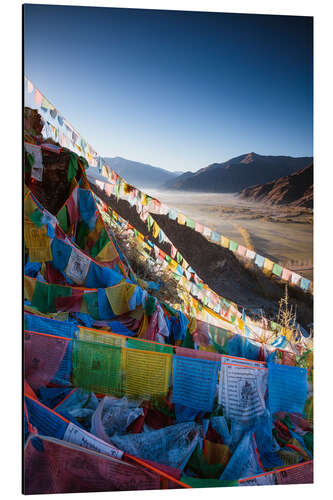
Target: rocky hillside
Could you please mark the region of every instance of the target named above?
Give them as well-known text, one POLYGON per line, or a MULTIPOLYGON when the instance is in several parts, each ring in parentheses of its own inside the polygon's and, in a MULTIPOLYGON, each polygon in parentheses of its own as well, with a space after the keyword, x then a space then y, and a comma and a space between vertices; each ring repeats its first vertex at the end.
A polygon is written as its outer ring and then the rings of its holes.
POLYGON ((223 193, 232 192, 238 192, 247 187, 272 181, 281 177, 289 175, 308 165, 313 161, 313 157, 301 157, 297 158, 286 156, 263 156, 252 152, 231 159, 222 163, 214 163, 194 173, 188 172, 165 184, 163 188, 190 191, 213 192, 219 192, 223 193))
POLYGON ((282 205, 289 204, 295 206, 307 208, 313 208, 313 162, 311 164, 293 174, 289 175, 268 183, 252 186, 242 190, 240 197, 265 202, 271 204, 282 205))

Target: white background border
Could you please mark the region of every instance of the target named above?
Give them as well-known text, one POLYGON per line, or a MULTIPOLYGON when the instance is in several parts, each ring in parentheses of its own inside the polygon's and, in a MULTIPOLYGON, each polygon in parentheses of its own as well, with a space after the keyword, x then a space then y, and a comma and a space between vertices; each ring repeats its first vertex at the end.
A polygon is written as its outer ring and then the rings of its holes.
MULTIPOLYGON (((74 1, 48 2, 40 1, 26 3, 184 10, 314 16, 315 40, 315 130, 314 138, 315 180, 315 347, 315 485, 183 490, 140 492, 108 493, 97 494, 102 496, 111 495, 110 499, 127 498, 135 500, 153 499, 160 495, 171 500, 181 498, 196 499, 200 497, 221 498, 227 496, 232 499, 289 498, 298 496, 303 499, 328 498, 333 475, 332 460, 333 417, 331 368, 333 364, 332 347, 332 297, 333 223, 333 142, 332 138, 333 102, 332 56, 333 48, 333 12, 332 3, 326 0, 298 1, 289 0, 269 1, 248 0, 218 1, 206 0, 170 1, 74 1)), ((2 386, 1 409, 1 492, 3 499, 20 498, 21 478, 21 310, 22 284, 21 235, 22 227, 21 212, 22 208, 21 195, 22 184, 21 145, 22 3, 16 0, 1 2, 1 136, 1 237, 1 336, 1 380, 2 386)), ((96 498, 96 494, 75 494, 75 498, 85 499, 96 498)), ((49 494, 38 498, 52 498, 49 494)))

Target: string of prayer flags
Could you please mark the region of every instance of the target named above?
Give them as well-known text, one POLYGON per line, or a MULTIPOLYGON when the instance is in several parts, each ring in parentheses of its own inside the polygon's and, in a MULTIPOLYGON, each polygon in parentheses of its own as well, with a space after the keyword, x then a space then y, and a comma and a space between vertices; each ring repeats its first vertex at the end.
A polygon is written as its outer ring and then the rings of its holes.
MULTIPOLYGON (((141 220, 146 221, 149 213, 148 207, 152 208, 156 213, 167 214, 171 220, 178 220, 179 224, 189 227, 204 235, 209 240, 231 250, 240 256, 252 260, 268 275, 272 274, 283 280, 287 281, 307 292, 313 293, 313 286, 312 282, 288 270, 284 270, 279 264, 272 263, 269 259, 256 255, 254 251, 236 243, 222 235, 196 222, 173 209, 169 209, 166 205, 144 193, 129 184, 105 164, 105 162, 78 132, 61 116, 44 95, 27 79, 27 93, 34 90, 34 101, 44 117, 44 127, 42 133, 50 136, 76 153, 80 154, 83 162, 92 166, 98 167, 102 173, 111 183, 106 183, 105 190, 110 197, 112 190, 118 199, 121 193, 132 203, 136 200, 137 207, 141 220), (49 121, 45 119, 47 113, 49 121)), ((37 180, 42 181, 42 165, 40 161, 35 162, 32 171, 32 176, 37 180)), ((66 213, 63 209, 61 226, 67 233, 66 213)), ((152 229, 162 243, 168 237, 163 238, 156 226, 152 229)), ((67 175, 72 176, 74 172, 70 165, 67 175)), ((149 218, 148 225, 150 231, 153 221, 149 218)))
POLYGON ((173 383, 172 402, 197 410, 212 411, 214 403, 219 365, 218 361, 212 361, 204 359, 196 359, 176 355, 173 359, 173 383))

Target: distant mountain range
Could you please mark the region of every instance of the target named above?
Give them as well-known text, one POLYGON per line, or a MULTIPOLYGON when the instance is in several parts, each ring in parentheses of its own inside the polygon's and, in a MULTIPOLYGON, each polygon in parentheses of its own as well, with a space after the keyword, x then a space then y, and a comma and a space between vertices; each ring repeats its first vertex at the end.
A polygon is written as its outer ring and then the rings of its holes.
POLYGON ((272 182, 253 186, 243 189, 240 195, 243 198, 260 201, 275 205, 290 204, 301 207, 313 208, 313 162, 310 165, 290 175, 278 179, 272 182))
POLYGON ((173 172, 157 167, 151 165, 125 159, 126 158, 119 157, 109 158, 104 158, 106 162, 112 169, 129 183, 139 188, 159 188, 164 184, 170 182, 183 173, 181 172, 173 172))
POLYGON ((287 176, 303 168, 313 161, 313 157, 300 157, 296 158, 288 156, 263 156, 252 152, 231 159, 225 162, 212 164, 195 172, 186 172, 165 182, 163 186, 164 189, 206 192, 216 192, 227 193, 238 192, 246 187, 273 181, 281 177, 287 176))

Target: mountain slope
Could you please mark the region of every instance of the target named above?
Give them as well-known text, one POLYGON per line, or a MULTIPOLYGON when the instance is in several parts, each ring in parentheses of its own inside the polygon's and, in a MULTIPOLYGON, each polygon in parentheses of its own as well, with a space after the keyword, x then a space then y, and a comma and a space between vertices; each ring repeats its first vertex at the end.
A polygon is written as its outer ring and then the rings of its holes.
POLYGON ((289 175, 306 166, 314 159, 311 157, 303 157, 297 158, 286 156, 263 156, 252 152, 231 159, 222 163, 215 163, 201 169, 194 173, 188 172, 164 184, 163 188, 191 191, 214 192, 238 192, 244 188, 256 184, 260 184, 272 181, 281 177, 289 175))
POLYGON ((129 160, 121 157, 116 157, 112 158, 104 158, 106 162, 111 168, 128 182, 140 188, 158 188, 163 184, 174 179, 179 176, 180 172, 171 172, 167 170, 147 164, 129 160))
POLYGON ((243 189, 240 195, 243 198, 251 199, 272 204, 291 204, 295 206, 310 208, 313 208, 313 162, 310 165, 288 176, 283 177, 272 182, 253 186, 243 189))

